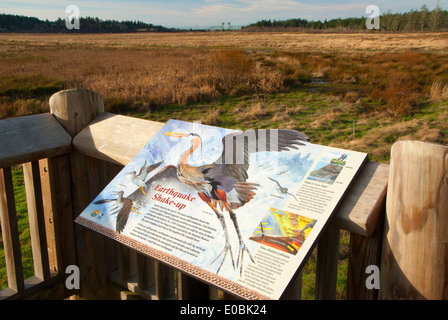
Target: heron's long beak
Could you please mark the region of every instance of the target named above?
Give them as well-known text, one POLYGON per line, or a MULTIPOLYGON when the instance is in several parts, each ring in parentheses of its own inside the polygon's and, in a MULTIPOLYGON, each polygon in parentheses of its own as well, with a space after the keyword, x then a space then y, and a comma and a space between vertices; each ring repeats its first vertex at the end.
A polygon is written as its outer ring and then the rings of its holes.
POLYGON ((172 132, 165 132, 164 135, 172 137, 183 138, 187 137, 188 136, 184 133, 172 132))

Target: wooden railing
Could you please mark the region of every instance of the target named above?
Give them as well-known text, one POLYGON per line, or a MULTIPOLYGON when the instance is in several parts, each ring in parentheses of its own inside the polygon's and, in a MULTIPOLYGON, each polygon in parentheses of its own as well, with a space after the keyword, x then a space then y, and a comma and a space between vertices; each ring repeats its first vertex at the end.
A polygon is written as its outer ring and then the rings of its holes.
MULTIPOLYGON (((0 299, 24 298, 63 299, 68 297, 86 299, 204 299, 233 298, 227 292, 222 292, 155 260, 74 223, 76 217, 123 167, 129 162, 164 124, 157 122, 105 113, 101 96, 91 91, 78 89, 58 92, 50 98, 50 113, 0 121, 0 203, 1 223, 8 282, 8 288, 0 291, 0 299), (24 280, 19 240, 11 168, 19 164, 23 166, 35 276, 24 280), (66 268, 71 265, 78 266, 80 271, 80 289, 68 289, 66 268)), ((412 282, 413 278, 434 277, 434 271, 415 277, 412 264, 408 263, 406 272, 396 279, 406 252, 396 256, 395 249, 404 247, 397 239, 402 233, 400 221, 409 223, 406 215, 401 215, 397 205, 385 213, 387 184, 400 179, 399 187, 394 184, 394 193, 388 192, 388 208, 394 204, 395 197, 403 197, 402 192, 410 192, 411 188, 403 188, 409 173, 398 177, 393 173, 389 176, 389 165, 370 162, 364 168, 336 213, 329 227, 319 241, 317 248, 317 265, 315 287, 315 299, 334 299, 336 292, 340 229, 350 232, 349 270, 347 276, 347 299, 407 298, 407 295, 396 292, 409 292, 409 297, 446 298, 447 286, 445 277, 437 291, 419 292, 420 288, 412 282), (365 284, 368 265, 381 266, 381 290, 368 289, 365 284), (389 240, 392 233, 395 237, 394 243, 389 240)), ((427 184, 437 184, 437 214, 429 213, 425 217, 445 224, 435 231, 441 238, 441 245, 435 249, 420 243, 422 257, 434 258, 434 254, 446 252, 446 237, 441 232, 448 227, 446 210, 448 161, 445 146, 423 145, 439 149, 439 153, 432 151, 432 155, 443 158, 443 163, 427 163, 444 169, 440 171, 432 170, 427 184)), ((302 274, 298 273, 284 295, 284 299, 300 299, 302 274)), ((435 276, 444 277, 443 268, 448 261, 444 254, 443 264, 438 266, 435 276)), ((411 229, 430 237, 429 230, 412 225, 411 229)), ((415 196, 405 199, 411 203, 428 199, 415 196)), ((418 214, 412 208, 411 221, 418 214)), ((409 238, 413 244, 418 238, 409 238)))
POLYGON ((64 270, 60 251, 66 241, 73 242, 73 234, 60 234, 64 231, 59 224, 59 216, 63 216, 65 212, 60 211, 55 199, 64 191, 70 193, 69 176, 65 175, 59 177, 52 171, 57 170, 58 174, 63 174, 62 169, 68 169, 68 155, 71 151, 71 138, 51 114, 40 114, 38 115, 0 121, 0 220, 7 273, 8 288, 0 291, 0 298, 19 298, 43 296, 50 298, 61 298, 66 295, 61 281, 60 272, 64 270), (24 280, 21 249, 20 244, 11 168, 18 164, 22 164, 25 184, 34 270, 34 276, 24 280), (53 169, 53 164, 64 162, 63 168, 53 169), (45 290, 48 286, 54 287, 51 291, 45 290))

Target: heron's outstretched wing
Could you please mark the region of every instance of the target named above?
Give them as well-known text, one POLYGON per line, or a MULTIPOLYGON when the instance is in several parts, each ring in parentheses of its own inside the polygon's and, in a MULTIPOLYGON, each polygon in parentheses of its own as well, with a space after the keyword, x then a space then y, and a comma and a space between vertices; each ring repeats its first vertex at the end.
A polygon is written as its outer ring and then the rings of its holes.
POLYGON ((229 160, 241 160, 240 158, 254 152, 269 151, 285 151, 291 149, 297 149, 297 146, 304 145, 304 142, 309 142, 310 140, 308 136, 298 131, 285 129, 261 129, 259 130, 248 130, 245 132, 227 134, 222 140, 224 148, 222 156, 226 160, 230 159, 225 157, 225 156, 229 149, 231 149, 231 154, 234 158, 229 160), (243 151, 243 155, 238 154, 243 151))
POLYGON ((177 172, 177 167, 172 165, 168 165, 160 170, 160 171, 153 175, 150 179, 146 181, 146 185, 149 186, 150 186, 152 182, 161 179, 170 178, 174 178, 178 179, 177 172))
POLYGON ((302 133, 294 130, 282 129, 261 129, 259 130, 249 130, 245 132, 229 134, 222 138, 223 150, 221 155, 214 164, 218 165, 222 165, 221 169, 224 174, 231 176, 240 181, 246 181, 247 177, 247 171, 249 167, 249 155, 252 153, 266 151, 274 151, 278 152, 293 149, 297 149, 297 146, 304 145, 304 142, 309 142, 309 137, 302 133))
POLYGON ((241 133, 234 133, 226 135, 222 140, 223 148, 222 154, 213 164, 205 166, 201 169, 205 179, 216 185, 217 188, 227 192, 234 190, 238 193, 237 201, 230 203, 233 210, 250 201, 254 196, 258 185, 246 182, 248 178, 247 170, 249 169, 249 154, 264 151, 273 151, 278 152, 296 148, 300 145, 304 145, 303 141, 309 141, 308 137, 302 133, 293 130, 273 129, 263 129, 265 130, 248 131, 241 133))

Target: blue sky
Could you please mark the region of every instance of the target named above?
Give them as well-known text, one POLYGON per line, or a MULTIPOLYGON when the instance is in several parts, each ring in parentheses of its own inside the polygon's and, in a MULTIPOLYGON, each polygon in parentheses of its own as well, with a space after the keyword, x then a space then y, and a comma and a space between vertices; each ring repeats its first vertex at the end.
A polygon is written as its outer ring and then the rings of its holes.
MULTIPOLYGON (((437 4, 437 0, 370 0, 366 1, 346 0, 207 0, 191 0, 187 1, 173 0, 132 0, 128 1, 114 0, 98 0, 94 1, 80 0, 44 0, 40 1, 26 0, 1 0, 0 7, 0 13, 16 14, 37 17, 41 19, 55 20, 67 16, 65 10, 68 5, 75 5, 79 7, 81 16, 91 16, 103 19, 128 20, 140 20, 146 22, 169 27, 207 27, 219 25, 223 22, 229 22, 233 25, 246 25, 264 19, 274 19, 303 18, 311 20, 320 20, 338 18, 367 16, 366 7, 373 4, 379 7, 380 11, 404 12, 414 9, 419 9, 424 3, 431 11, 437 4)), ((448 9, 448 0, 440 0, 440 7, 448 9)))

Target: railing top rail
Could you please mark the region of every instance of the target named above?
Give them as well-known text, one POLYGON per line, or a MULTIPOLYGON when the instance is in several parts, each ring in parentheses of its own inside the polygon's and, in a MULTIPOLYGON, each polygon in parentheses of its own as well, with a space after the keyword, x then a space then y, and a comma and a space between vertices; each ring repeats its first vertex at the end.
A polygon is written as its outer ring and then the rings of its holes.
POLYGON ((77 150, 89 156, 122 165, 129 163, 133 158, 146 144, 162 127, 164 123, 125 116, 102 112, 85 128, 79 134, 74 137, 73 144, 77 150))
POLYGON ((62 154, 69 153, 71 149, 71 137, 50 113, 40 114, 10 119, 0 120, 0 168, 6 167, 62 154))

